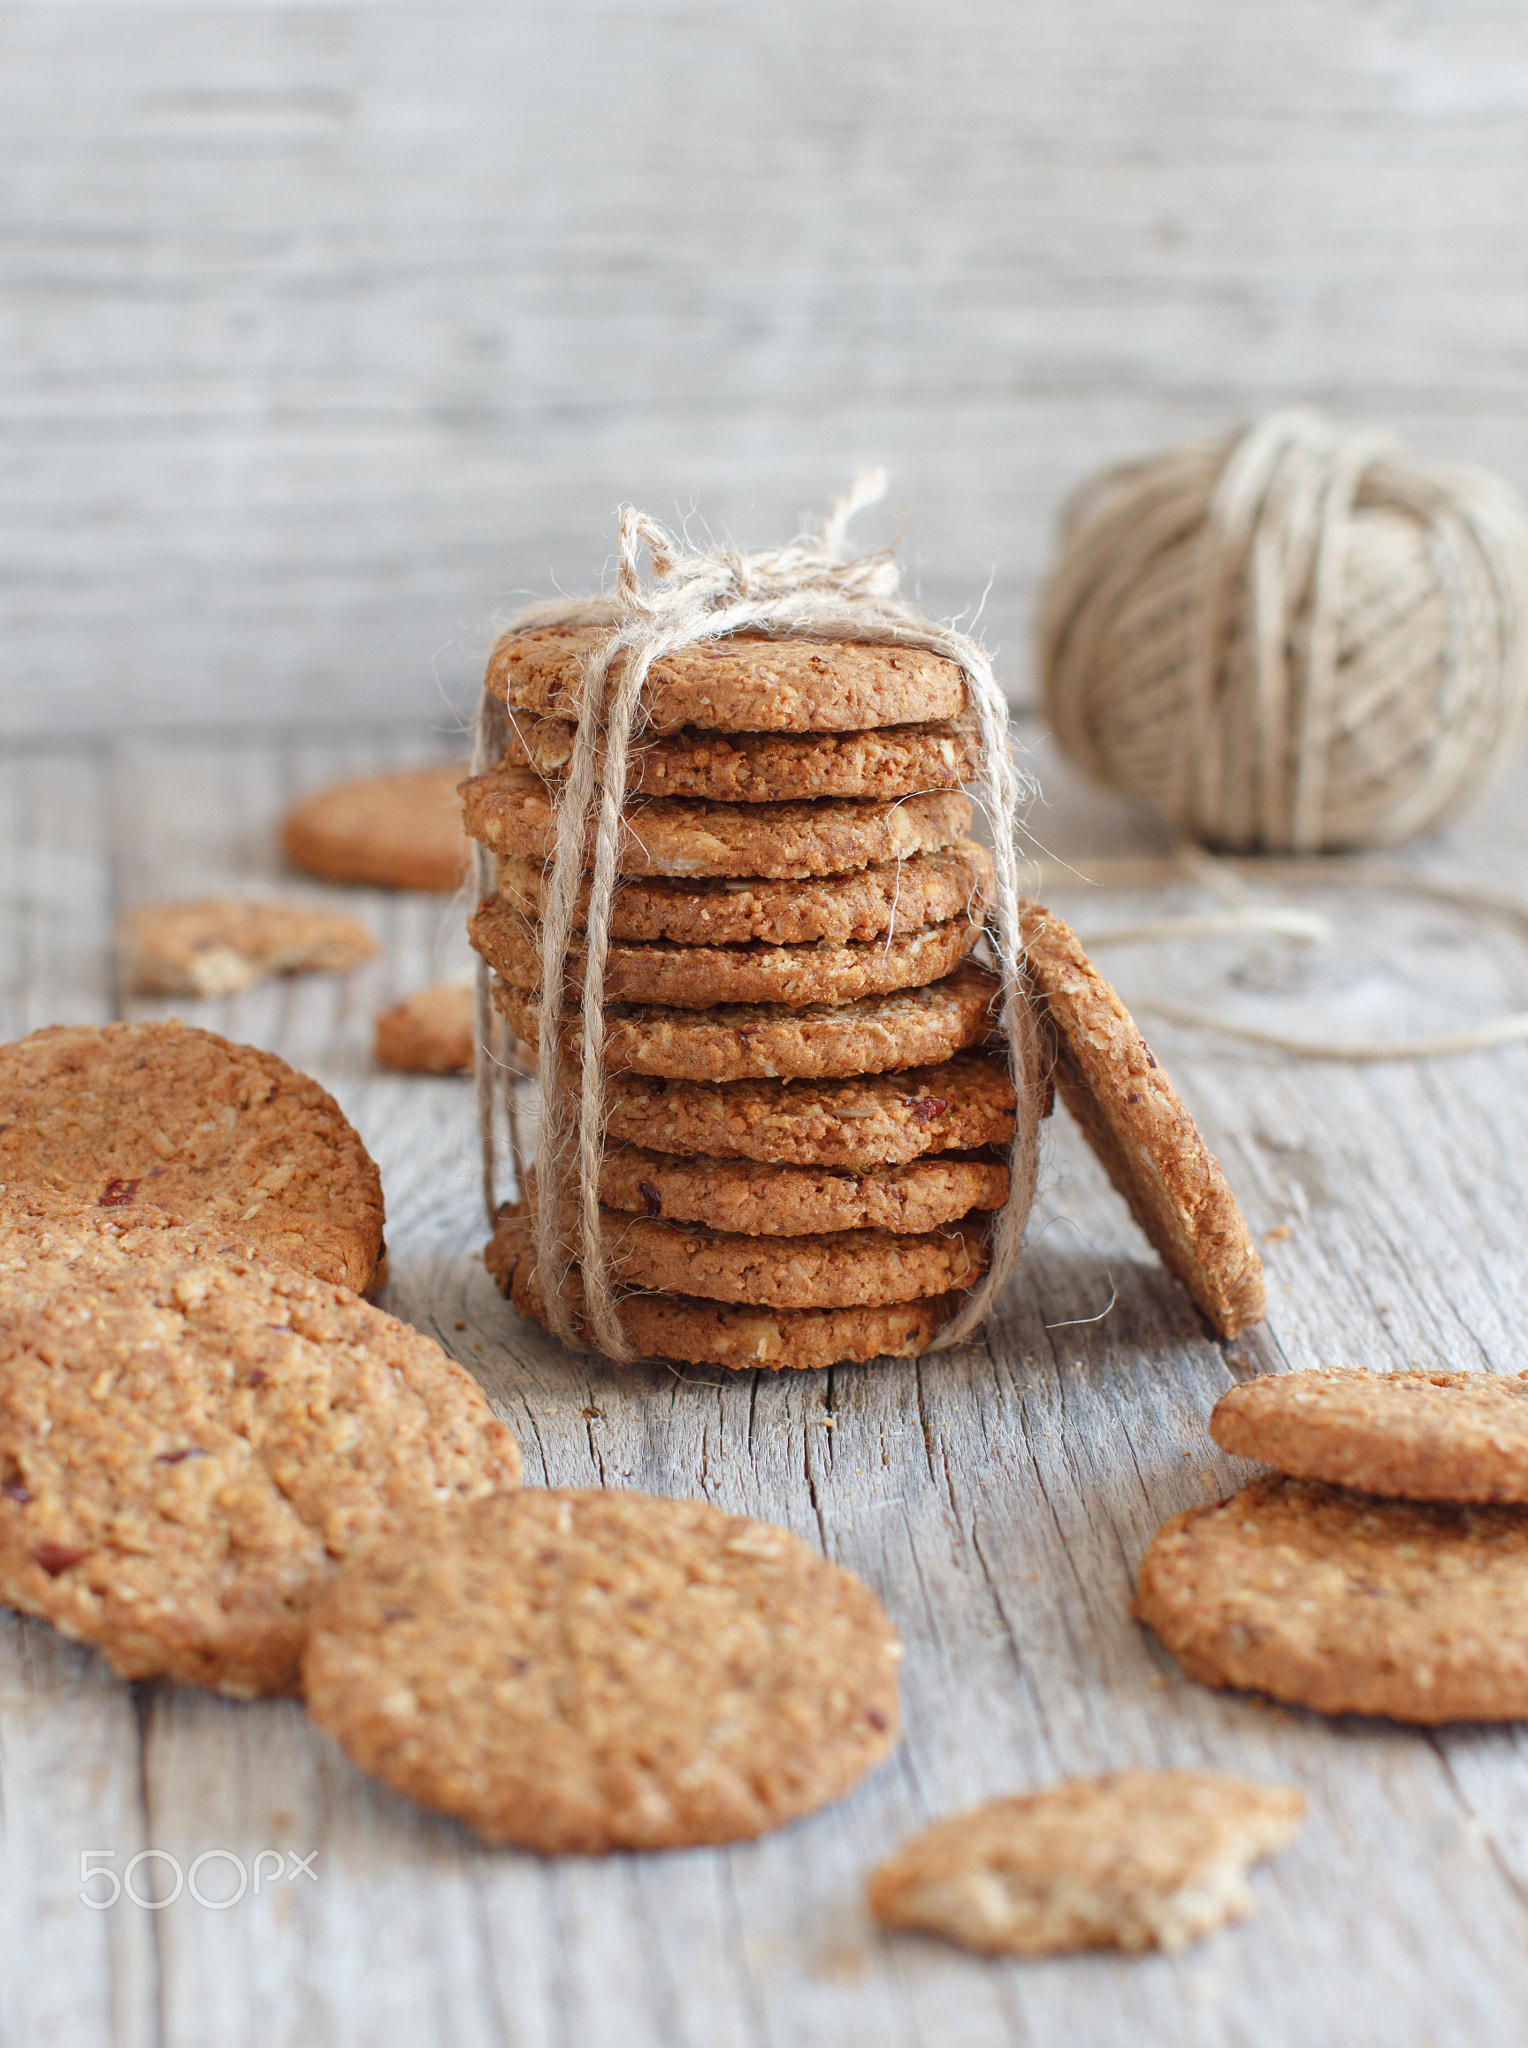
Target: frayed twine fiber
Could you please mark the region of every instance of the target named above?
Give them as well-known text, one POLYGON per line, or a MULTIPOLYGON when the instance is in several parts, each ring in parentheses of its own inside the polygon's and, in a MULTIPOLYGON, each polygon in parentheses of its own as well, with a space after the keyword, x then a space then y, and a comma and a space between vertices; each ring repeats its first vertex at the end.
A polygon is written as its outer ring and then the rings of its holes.
MULTIPOLYGON (((1229 859, 1185 842, 1170 856, 1083 857, 1076 863, 1040 862, 1037 884, 1041 891, 1086 880, 1107 888, 1145 888, 1192 879, 1227 906, 1222 913, 1147 919, 1087 932, 1084 943, 1092 950, 1117 943, 1159 943, 1191 938, 1266 933, 1320 946, 1333 942, 1331 920, 1312 910, 1253 902, 1248 881, 1373 888, 1507 918, 1528 931, 1528 898, 1463 877, 1442 877, 1399 864, 1352 857, 1229 859)), ((1324 1039, 1243 1023, 1199 1006, 1148 995, 1132 997, 1131 1010, 1158 1015, 1168 1022, 1309 1060, 1358 1064, 1444 1059, 1528 1042, 1528 1010, 1421 1037, 1382 1040, 1324 1039)))
MULTIPOLYGON (((858 474, 817 531, 776 550, 746 556, 726 547, 691 553, 647 516, 627 506, 619 517, 616 589, 606 597, 541 603, 509 622, 508 632, 555 623, 605 624, 610 631, 583 662, 580 721, 555 813, 554 851, 542 892, 538 1026, 541 1111, 533 1240, 550 1324, 565 1345, 584 1349, 565 1291, 576 1264, 582 1284, 585 1323, 599 1351, 623 1363, 637 1357, 624 1333, 598 1218, 605 1110, 602 999, 629 755, 647 675, 655 662, 688 647, 742 633, 928 650, 960 665, 979 721, 983 770, 972 792, 992 827, 995 882, 986 931, 1001 980, 1000 1026, 1007 1043, 1019 1109, 1009 1201, 994 1219, 991 1266, 929 1348, 957 1345, 978 1328, 1021 1252, 1030 1178, 1022 1156, 1036 1141, 1025 1119, 1033 1026, 1022 973, 1021 888, 1015 833, 1020 804, 1031 788, 1011 756, 1008 708, 985 653, 970 636, 919 617, 897 599, 901 573, 889 552, 846 559, 846 530, 855 513, 884 496, 886 474, 858 474), (583 975, 574 1007, 584 1018, 576 1102, 563 1093, 558 1069, 567 1005, 567 963, 591 841, 583 975), (651 581, 640 574, 644 547, 652 567, 651 581), (577 1257, 566 1241, 571 1211, 577 1257)), ((494 1215, 494 1105, 509 1065, 502 1022, 491 1008, 486 967, 479 974, 478 1100, 488 1214, 494 1215)), ((503 756, 506 710, 485 694, 473 766, 479 773, 503 756)), ((478 881, 483 895, 494 887, 487 856, 478 849, 478 881)))
POLYGON ((1186 837, 1229 850, 1299 854, 1393 844, 1438 825, 1468 805, 1503 763, 1528 714, 1528 519, 1516 494, 1487 472, 1422 468, 1386 435, 1343 435, 1314 411, 1275 412, 1224 443, 1189 445, 1100 473, 1075 492, 1062 519, 1061 549, 1043 600, 1039 650, 1045 707, 1061 748, 1102 785, 1155 804, 1186 837))

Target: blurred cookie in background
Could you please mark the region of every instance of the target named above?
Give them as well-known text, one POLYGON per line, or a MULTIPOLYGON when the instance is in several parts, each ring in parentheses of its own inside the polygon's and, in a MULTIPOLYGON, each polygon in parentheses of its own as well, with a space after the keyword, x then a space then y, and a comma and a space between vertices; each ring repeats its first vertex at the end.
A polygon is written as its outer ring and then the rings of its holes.
POLYGON ((346 781, 313 792, 287 811, 281 830, 282 848, 293 866, 328 881, 442 892, 453 890, 468 874, 468 846, 462 830, 458 785, 471 773, 468 762, 448 760, 346 781))
POLYGON ((475 992, 469 983, 443 983, 424 988, 379 1014, 376 1025, 375 1057, 379 1065, 401 1072, 444 1074, 470 1071, 475 1061, 475 992))

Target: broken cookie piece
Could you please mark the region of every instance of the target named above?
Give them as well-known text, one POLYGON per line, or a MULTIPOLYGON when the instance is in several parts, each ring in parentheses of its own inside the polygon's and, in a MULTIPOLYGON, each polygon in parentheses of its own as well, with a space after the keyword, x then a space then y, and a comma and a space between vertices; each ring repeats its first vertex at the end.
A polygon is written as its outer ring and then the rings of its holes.
POLYGON ((130 984, 139 991, 212 997, 239 992, 265 977, 304 971, 347 971, 379 951, 373 935, 352 917, 279 902, 254 902, 226 898, 149 905, 129 913, 122 921, 119 938, 130 984))
POLYGON ((1032 1955, 1101 1948, 1173 1950, 1254 1909, 1245 1873, 1250 1863, 1285 1846, 1299 1829, 1305 1801, 1290 1788, 1182 1771, 1126 1771, 1060 1783, 1038 1792, 999 1800, 936 1823, 877 1869, 869 1885, 869 1911, 887 1926, 933 1932, 976 1951, 1032 1955))

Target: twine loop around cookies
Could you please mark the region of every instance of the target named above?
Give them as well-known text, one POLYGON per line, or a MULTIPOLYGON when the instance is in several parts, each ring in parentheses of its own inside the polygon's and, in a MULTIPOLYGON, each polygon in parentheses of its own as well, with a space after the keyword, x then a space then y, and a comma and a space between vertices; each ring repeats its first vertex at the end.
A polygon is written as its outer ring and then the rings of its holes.
MULTIPOLYGON (((555 623, 601 624, 609 629, 583 660, 576 737, 555 807, 552 855, 544 881, 539 936, 538 1065, 542 1094, 533 1241, 549 1323, 563 1343, 582 1348, 564 1291, 576 1265, 583 1284, 585 1322, 598 1350, 623 1363, 636 1356, 620 1324, 618 1298, 600 1228, 599 1179, 604 1146, 605 1094, 602 1001, 631 745, 639 730, 643 687, 654 663, 684 649, 739 634, 854 642, 926 651, 959 665, 980 727, 982 769, 973 793, 991 824, 995 878, 986 932, 1001 981, 999 1024, 1007 1043, 1020 1114, 1014 1150, 1034 1142, 1024 1126, 1031 1022, 1022 974, 1021 887, 1014 828, 1027 786, 1012 757, 1007 703, 979 642, 957 630, 921 618, 897 599, 901 573, 890 552, 848 557, 847 526, 857 512, 885 495, 884 471, 857 475, 817 529, 782 548, 748 555, 728 547, 691 551, 650 518, 629 506, 620 513, 615 590, 606 597, 540 603, 511 622, 510 631, 555 623), (561 1089, 559 1065, 568 1008, 569 966, 586 863, 589 876, 582 975, 573 1003, 582 1016, 576 1104, 561 1089), (653 573, 641 574, 644 549, 653 573)), ((1028 1206, 1019 1196, 1027 1177, 1015 1170, 1009 1202, 995 1217, 989 1270, 929 1347, 938 1350, 963 1341, 978 1327, 1019 1255, 1028 1206)), ((486 1055, 479 1063, 479 1112, 491 1209, 494 1106, 498 1077, 486 1055)), ((474 767, 481 773, 503 752, 504 708, 485 697, 474 767)), ((479 1041, 488 1047, 493 1016, 485 969, 479 977, 479 1041)), ((486 856, 478 864, 482 891, 491 886, 486 856)))

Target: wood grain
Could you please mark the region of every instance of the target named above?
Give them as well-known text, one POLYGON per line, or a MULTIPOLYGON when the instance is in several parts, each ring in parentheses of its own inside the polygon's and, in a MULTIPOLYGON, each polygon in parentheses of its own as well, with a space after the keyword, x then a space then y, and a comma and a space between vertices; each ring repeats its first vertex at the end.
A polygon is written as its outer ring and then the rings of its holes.
POLYGON ((929 609, 983 615, 1014 691, 1027 689, 1027 622, 1059 498, 1092 465, 1298 397, 1396 425, 1434 456, 1486 461, 1528 484, 1528 368, 1521 347, 1528 23, 1514 0, 1293 0, 1272 10, 1201 0, 946 0, 780 0, 765 10, 696 0, 583 0, 554 10, 462 0, 425 10, 364 0, 272 7, 245 0, 12 0, 0 13, 0 120, 15 168, 0 229, 7 488, 0 514, 1 731, 54 732, 434 714, 469 698, 496 608, 599 578, 623 498, 759 546, 776 542, 866 460, 894 469, 893 509, 864 529, 879 544, 906 518, 913 570, 929 609))
MULTIPOLYGON (((553 1863, 488 1850, 363 1778, 289 1701, 238 1705, 187 1689, 119 1686, 96 1660, 21 1619, 0 1628, 0 1783, 5 1821, 0 1927, 28 1967, 3 1973, 0 2040, 206 2048, 243 2043, 589 2044, 589 2048, 922 2048, 922 2043, 1362 2048, 1512 2044, 1528 2001, 1528 1757, 1518 1730, 1336 1724, 1191 1686, 1127 1616, 1134 1564, 1160 1519, 1233 1483, 1239 1471, 1202 1427, 1231 1374, 1319 1362, 1521 1367, 1528 1256, 1528 1134, 1521 1048, 1428 1067, 1322 1069, 1176 1032, 1154 1039, 1265 1243, 1272 1293, 1268 1323, 1222 1350, 1153 1258, 1061 1112, 1050 1129, 1028 1259, 983 1342, 928 1362, 756 1377, 577 1361, 509 1312, 486 1279, 467 1084, 382 1074, 368 1059, 375 1010, 465 959, 459 915, 438 899, 328 890, 281 871, 273 824, 289 796, 334 775, 430 753, 441 737, 400 731, 338 742, 310 734, 109 743, 0 765, 0 955, 8 1029, 110 1011, 110 905, 227 886, 358 908, 385 941, 385 955, 348 978, 306 977, 179 1009, 190 1019, 279 1050, 333 1086, 383 1165, 394 1307, 474 1369, 525 1445, 528 1483, 633 1486, 704 1497, 788 1524, 878 1588, 906 1639, 906 1743, 839 1806, 757 1844, 670 1856, 553 1863), (1311 1805, 1302 1840, 1255 1879, 1258 1918, 1180 1956, 989 1963, 870 1929, 859 1904, 868 1867, 908 1832, 950 1808, 1076 1770, 1157 1763, 1226 1769, 1298 1784, 1311 1805), (316 1853, 315 1880, 280 1878, 221 1913, 191 1900, 93 1913, 78 1901, 81 1850, 115 1848, 118 1871, 145 1845, 190 1861, 207 1851, 316 1853)), ((1127 994, 1164 985, 1284 1026, 1332 1015, 1367 1030, 1528 1000, 1528 939, 1504 924, 1365 894, 1318 892, 1337 942, 1315 955, 1259 939, 1105 957, 1127 994)), ((1521 770, 1490 808, 1424 857, 1430 867, 1528 889, 1521 770)), ((1041 754, 1046 845, 1071 856, 1159 843, 1041 754)), ((1193 894, 1101 892, 1080 883, 1056 903, 1086 930, 1193 894)), ((215 1897, 233 1867, 212 1863, 200 1882, 215 1897)))

